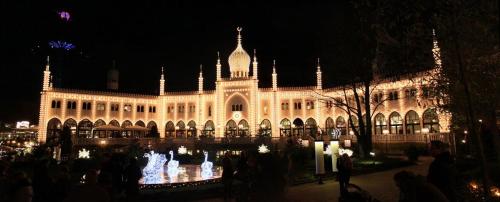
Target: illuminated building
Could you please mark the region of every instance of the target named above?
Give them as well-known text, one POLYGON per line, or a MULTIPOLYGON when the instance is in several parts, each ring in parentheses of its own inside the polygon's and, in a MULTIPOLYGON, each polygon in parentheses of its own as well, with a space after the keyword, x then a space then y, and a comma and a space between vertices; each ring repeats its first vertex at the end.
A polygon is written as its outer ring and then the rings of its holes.
MULTIPOLYGON (((48 62, 44 72, 43 87, 41 94, 39 125, 39 141, 45 142, 48 137, 58 134, 63 125, 68 125, 77 136, 82 138, 139 137, 148 137, 150 129, 156 125, 160 138, 184 138, 204 136, 228 137, 264 135, 275 137, 309 135, 315 138, 319 130, 328 134, 333 133, 334 128, 340 129, 344 135, 349 133, 348 122, 349 118, 345 112, 324 101, 319 95, 325 95, 336 98, 344 96, 341 88, 323 88, 321 67, 318 59, 316 74, 317 82, 315 86, 297 87, 281 87, 277 86, 278 68, 273 64, 272 88, 263 88, 259 86, 258 71, 259 67, 256 52, 252 57, 244 50, 242 42, 241 29, 238 29, 236 49, 228 57, 230 77, 224 78, 221 73, 223 67, 219 55, 214 66, 216 73, 216 86, 214 90, 204 89, 203 74, 200 68, 198 80, 198 91, 186 92, 169 92, 162 67, 160 78, 160 91, 158 95, 146 95, 66 89, 53 87, 50 81, 50 68, 48 62)), ((426 85, 431 71, 415 74, 411 79, 401 79, 396 81, 378 80, 376 89, 373 94, 373 106, 377 102, 383 102, 372 117, 373 135, 390 134, 411 134, 448 132, 450 115, 440 113, 433 109, 432 100, 427 98, 429 91, 426 85)), ((439 50, 435 43, 435 52, 439 50)))

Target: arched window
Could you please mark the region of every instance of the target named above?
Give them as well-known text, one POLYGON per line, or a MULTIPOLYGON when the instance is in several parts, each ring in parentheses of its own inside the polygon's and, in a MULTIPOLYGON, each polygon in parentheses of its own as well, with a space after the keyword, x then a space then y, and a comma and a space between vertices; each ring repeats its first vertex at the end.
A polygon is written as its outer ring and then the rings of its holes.
POLYGON ((77 127, 77 123, 74 119, 70 118, 71 119, 67 119, 64 123, 65 128, 66 126, 69 127, 72 133, 73 136, 74 134, 75 136, 77 127))
POLYGON ((106 125, 106 123, 101 119, 97 120, 94 124, 94 128, 106 125))
POLYGON ((325 122, 325 126, 326 132, 328 135, 332 135, 333 133, 333 132, 335 125, 333 119, 330 117, 328 117, 325 122))
POLYGON ((350 120, 348 124, 349 124, 349 129, 351 130, 355 130, 352 128, 354 128, 359 131, 359 122, 357 117, 353 115, 351 115, 350 118, 350 120), (352 120, 352 124, 351 122, 352 120))
POLYGON ((336 123, 336 128, 341 130, 341 134, 344 135, 346 135, 347 134, 346 125, 347 127, 345 119, 341 116, 339 116, 338 118, 337 116, 336 123))
POLYGON ((290 120, 286 119, 288 118, 283 118, 285 119, 281 120, 280 125, 280 136, 283 137, 287 137, 291 136, 291 124, 290 120))
POLYGON ((389 118, 390 120, 389 125, 390 123, 390 133, 393 134, 403 134, 403 122, 402 118, 399 113, 395 112, 394 112, 392 113, 391 113, 389 118))
POLYGON ((184 122, 182 121, 180 121, 176 124, 175 128, 176 130, 175 134, 176 138, 181 138, 185 137, 186 127, 184 122))
POLYGON ((268 119, 264 119, 261 123, 259 128, 260 132, 258 133, 262 136, 269 136, 270 138, 271 134, 271 123, 268 119))
POLYGON ((211 137, 215 136, 215 125, 213 121, 209 120, 205 123, 204 128, 202 132, 202 135, 206 136, 211 137))
POLYGON ((384 115, 382 113, 378 113, 375 117, 375 134, 383 134, 383 131, 386 130, 387 130, 387 122, 384 115))
POLYGON ((304 123, 300 118, 296 118, 293 122, 292 127, 292 135, 296 136, 301 137, 304 135, 304 123))
POLYGON ((137 121, 135 124, 135 126, 146 127, 144 122, 142 121, 137 121))
POLYGON ((226 125, 225 131, 226 130, 225 136, 228 137, 236 137, 237 133, 237 126, 235 121, 233 120, 229 120, 226 125))
POLYGON ((238 135, 241 137, 249 136, 249 126, 248 122, 244 119, 242 119, 238 124, 238 135))
POLYGON ((406 134, 411 134, 420 133, 420 119, 418 115, 415 111, 411 110, 407 112, 407 113, 405 116, 406 134))
POLYGON ((187 130, 187 134, 188 138, 192 138, 197 136, 197 132, 196 125, 195 121, 192 120, 188 122, 187 126, 188 126, 187 130))
POLYGON ((157 125, 154 121, 150 121, 149 123, 148 121, 147 128, 148 128, 147 137, 159 137, 157 125))
POLYGON ((118 121, 114 120, 113 120, 109 122, 109 125, 116 126, 116 127, 120 127, 120 125, 118 121))
POLYGON ((50 119, 47 125, 47 141, 48 141, 52 139, 60 137, 60 134, 62 130, 61 122, 60 120, 56 118, 51 118, 53 119, 50 119))
POLYGON ((122 123, 122 128, 126 128, 132 126, 133 126, 132 122, 127 120, 122 123))
POLYGON ((439 124, 439 119, 435 109, 427 109, 423 114, 423 127, 429 129, 429 133, 437 133, 440 131, 439 124))
POLYGON ((169 121, 166 123, 165 130, 166 137, 173 137, 175 132, 175 127, 173 122, 171 121, 169 121))
POLYGON ((84 119, 78 123, 78 126, 77 131, 78 137, 83 138, 92 138, 92 136, 91 132, 93 127, 93 123, 89 120, 88 119, 84 119))
POLYGON ((317 125, 316 121, 312 118, 308 118, 306 121, 305 126, 305 134, 310 136, 314 138, 317 138, 317 125))

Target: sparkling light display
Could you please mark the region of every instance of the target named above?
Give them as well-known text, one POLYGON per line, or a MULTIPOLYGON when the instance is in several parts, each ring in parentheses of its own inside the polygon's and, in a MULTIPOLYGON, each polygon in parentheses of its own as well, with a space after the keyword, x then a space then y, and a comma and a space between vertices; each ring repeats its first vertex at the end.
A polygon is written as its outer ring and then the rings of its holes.
POLYGON ((170 177, 177 176, 179 172, 178 166, 179 168, 179 162, 177 160, 173 160, 173 155, 174 157, 173 151, 169 151, 170 157, 170 159, 167 165, 167 172, 169 176, 170 177))
POLYGON ((76 46, 74 44, 64 41, 56 40, 58 41, 49 41, 49 43, 48 43, 51 48, 58 49, 71 50, 75 48, 76 46))
POLYGON ((163 179, 164 165, 167 160, 164 154, 154 153, 154 151, 149 152, 151 153, 145 153, 145 155, 144 156, 148 158, 148 162, 144 169, 143 170, 143 176, 144 184, 159 184, 163 182, 164 181, 163 179))
POLYGON ((78 158, 83 159, 89 159, 90 157, 90 151, 85 149, 86 148, 79 150, 78 154, 78 158))
POLYGON ((268 146, 264 144, 261 144, 258 148, 258 152, 261 153, 269 153, 270 151, 268 148, 268 146))
POLYGON ((71 18, 71 16, 69 12, 65 11, 61 11, 57 13, 59 14, 59 16, 62 20, 69 21, 71 18))
POLYGON ((213 168, 213 163, 207 160, 208 158, 208 152, 206 151, 204 151, 204 161, 201 165, 202 170, 201 173, 202 179, 208 179, 212 177, 213 175, 212 166, 213 168))
POLYGON ((350 158, 353 154, 353 151, 349 149, 345 149, 341 148, 339 150, 339 155, 347 154, 350 158))
POLYGON ((183 146, 180 146, 178 149, 178 154, 183 155, 183 154, 187 154, 187 148, 183 146))

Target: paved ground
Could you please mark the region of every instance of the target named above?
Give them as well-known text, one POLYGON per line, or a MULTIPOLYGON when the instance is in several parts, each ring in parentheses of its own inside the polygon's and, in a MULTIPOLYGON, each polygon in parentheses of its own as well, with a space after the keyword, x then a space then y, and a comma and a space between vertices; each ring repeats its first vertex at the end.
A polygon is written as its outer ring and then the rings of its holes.
MULTIPOLYGON (((398 202, 399 190, 395 185, 393 179, 394 174, 400 171, 405 170, 413 172, 422 175, 427 175, 427 170, 432 158, 428 157, 421 157, 418 165, 394 169, 386 171, 363 175, 355 176, 351 178, 351 183, 357 185, 366 191, 370 193, 371 196, 383 202, 398 202)), ((321 202, 325 201, 332 202, 338 201, 339 193, 339 183, 333 180, 324 181, 324 184, 320 185, 316 183, 311 183, 295 186, 288 188, 286 195, 286 201, 290 201, 303 202, 301 201, 321 202)), ((215 199, 199 200, 202 201, 215 201, 213 202, 223 201, 220 197, 215 199)))
MULTIPOLYGON (((394 174, 400 171, 405 170, 426 176, 428 167, 432 159, 428 157, 423 157, 418 165, 390 170, 386 171, 363 175, 356 176, 351 178, 351 183, 359 186, 364 190, 369 192, 372 197, 384 202, 398 202, 399 190, 395 185, 393 179, 394 174)), ((338 183, 332 180, 330 180, 321 185, 317 184, 307 184, 290 187, 286 196, 287 201, 337 201, 339 196, 339 187, 338 183)))

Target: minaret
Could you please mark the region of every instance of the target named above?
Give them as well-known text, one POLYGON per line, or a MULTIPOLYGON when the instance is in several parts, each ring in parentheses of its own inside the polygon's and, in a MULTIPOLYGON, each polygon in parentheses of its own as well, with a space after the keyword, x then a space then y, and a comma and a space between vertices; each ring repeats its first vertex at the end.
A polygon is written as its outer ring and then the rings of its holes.
POLYGON ((258 64, 256 54, 256 49, 254 49, 254 53, 252 65, 253 65, 253 79, 258 79, 258 64))
POLYGON ((159 94, 162 95, 166 94, 165 93, 165 84, 164 73, 164 69, 162 66, 161 70, 160 85, 160 90, 159 94))
POLYGON ((435 63, 435 68, 437 69, 441 67, 441 57, 440 50, 436 35, 435 36, 435 31, 433 28, 433 48, 432 50, 435 63))
POLYGON ((114 59, 112 62, 112 67, 108 70, 107 75, 107 89, 110 90, 118 90, 119 86, 119 72, 117 68, 116 67, 116 62, 114 59))
POLYGON ((200 71, 198 81, 198 93, 201 94, 203 93, 203 79, 202 70, 202 66, 200 63, 200 71))
POLYGON ((42 91, 48 91, 51 86, 50 81, 51 77, 50 66, 50 60, 49 56, 47 56, 46 63, 46 68, 44 72, 43 82, 42 91))
POLYGON ((317 85, 316 89, 318 90, 322 90, 322 73, 320 67, 320 60, 318 57, 317 62, 317 70, 316 74, 317 78, 317 85))
POLYGON ((216 72, 216 80, 219 81, 221 80, 221 69, 220 56, 218 51, 217 53, 217 57, 216 72))
POLYGON ((275 64, 275 60, 273 60, 273 66, 272 81, 272 87, 273 91, 277 91, 277 76, 275 64))

